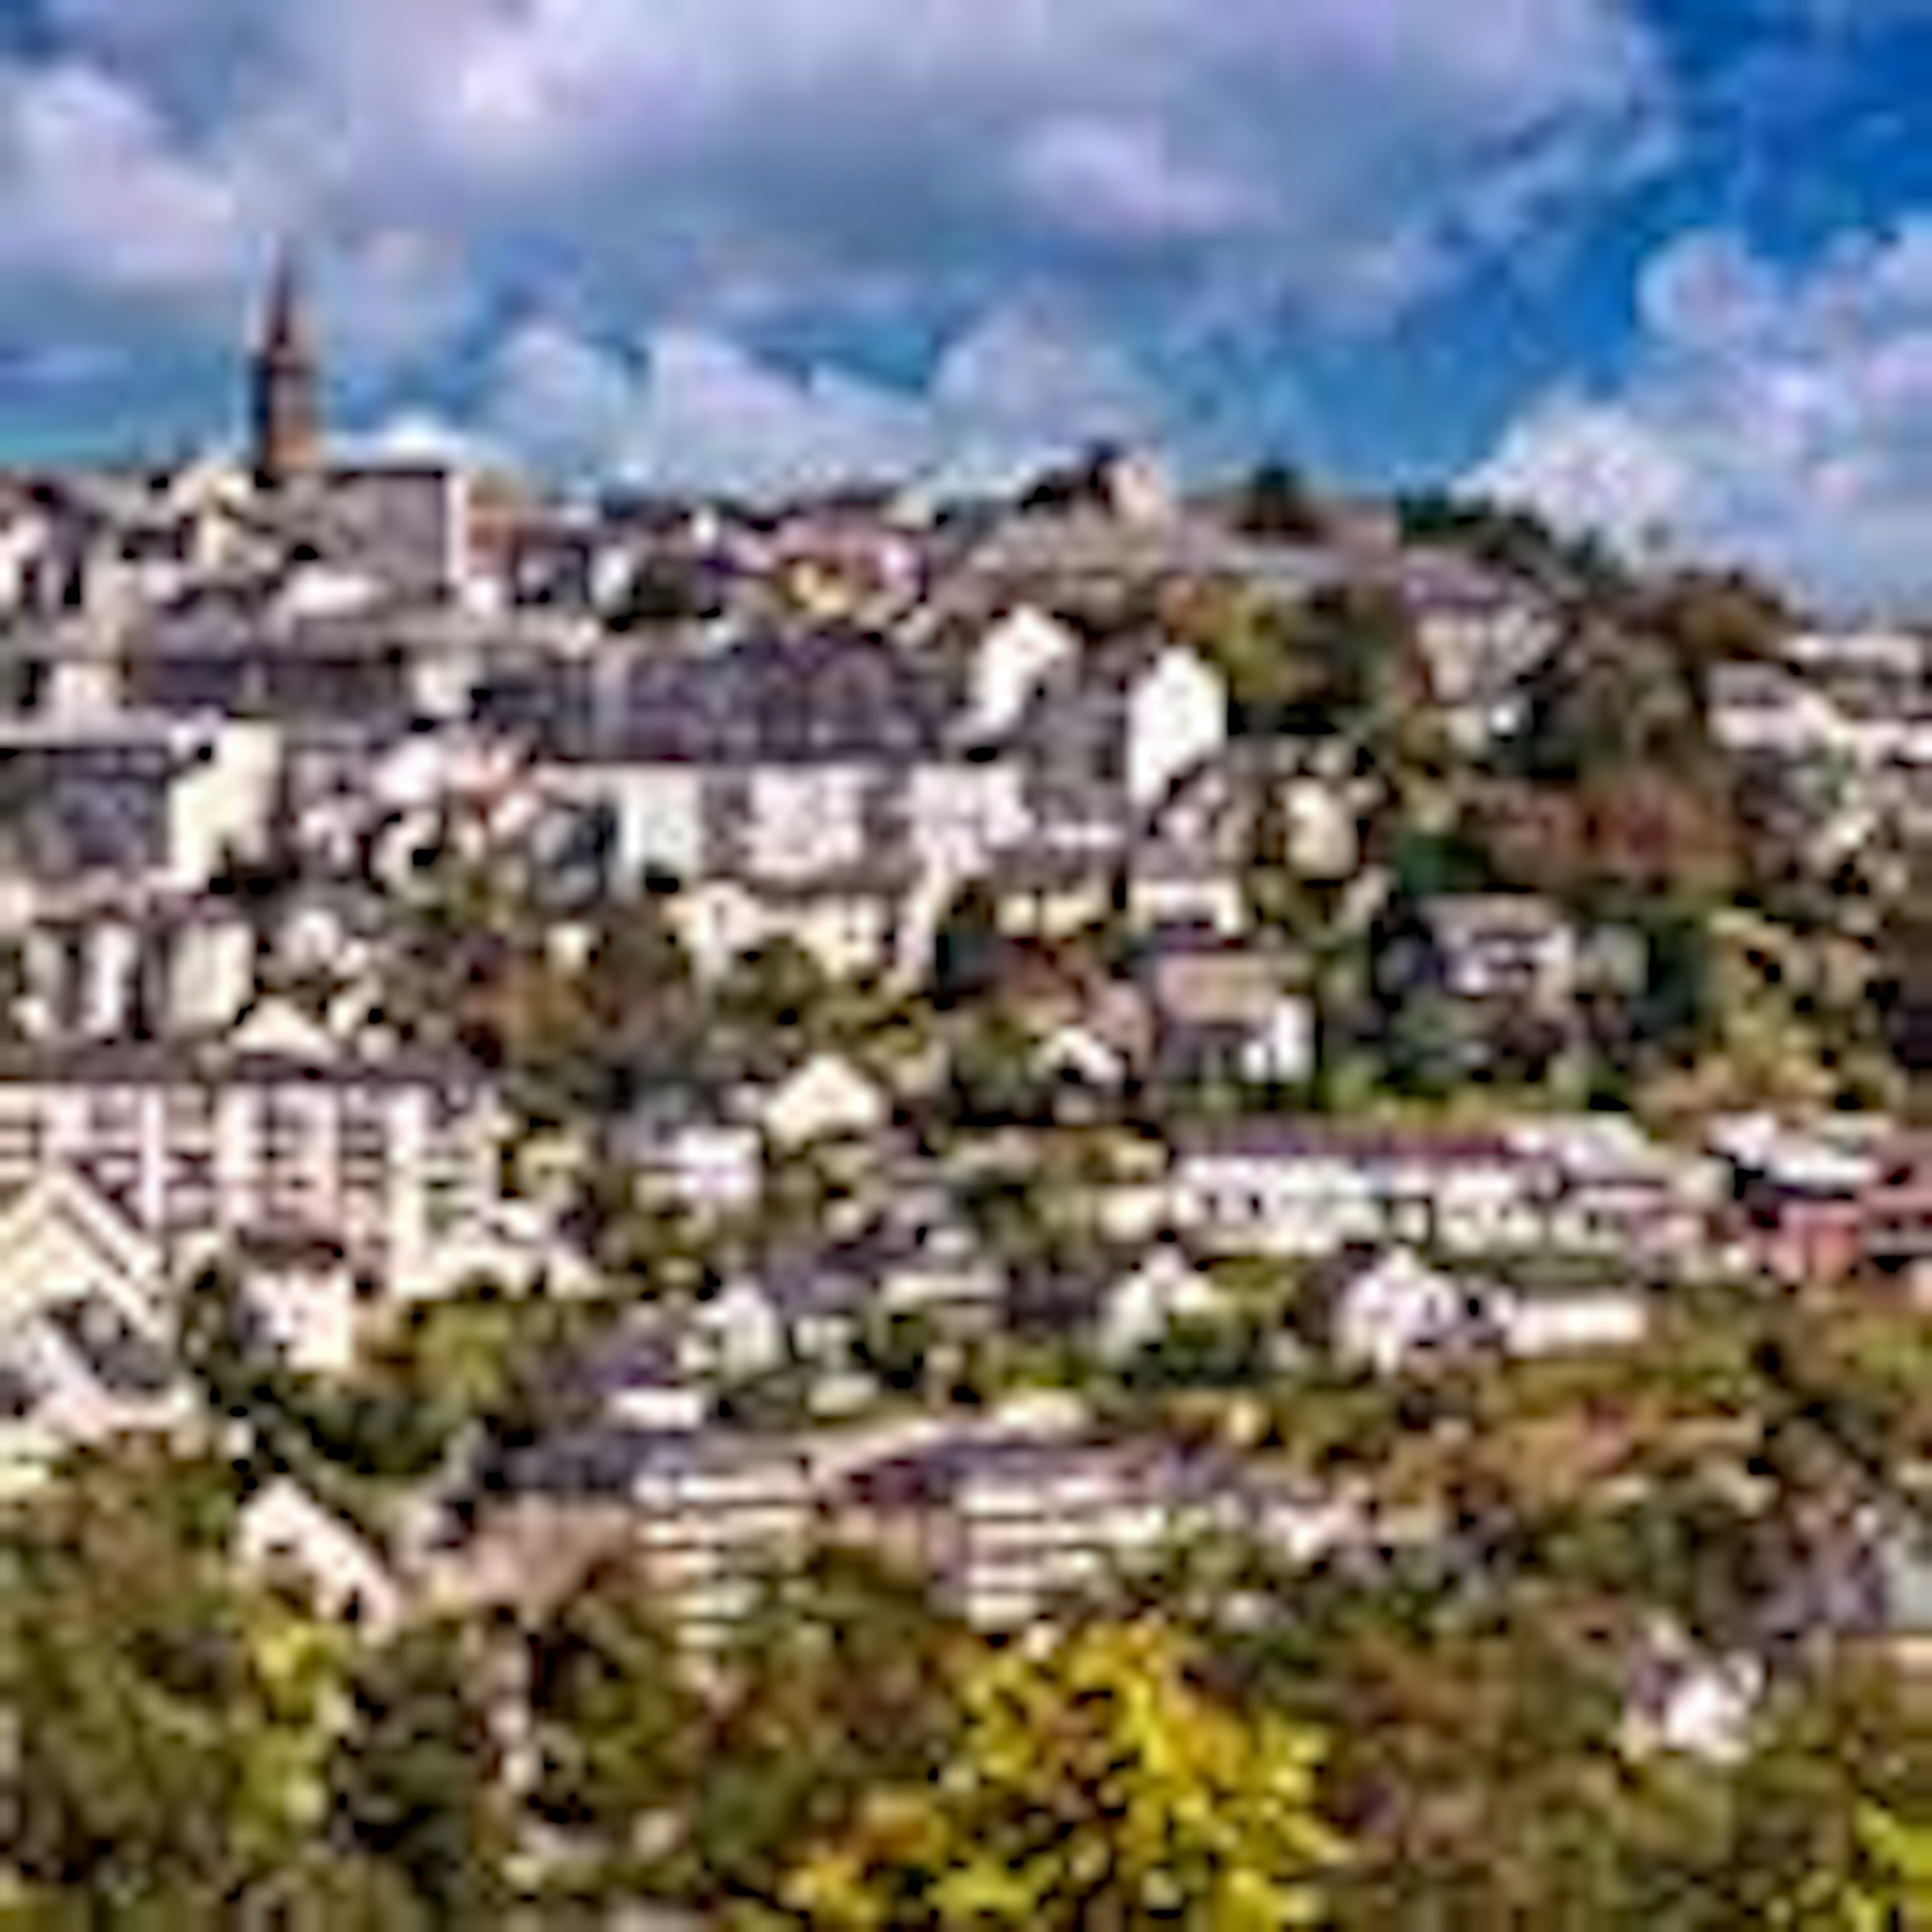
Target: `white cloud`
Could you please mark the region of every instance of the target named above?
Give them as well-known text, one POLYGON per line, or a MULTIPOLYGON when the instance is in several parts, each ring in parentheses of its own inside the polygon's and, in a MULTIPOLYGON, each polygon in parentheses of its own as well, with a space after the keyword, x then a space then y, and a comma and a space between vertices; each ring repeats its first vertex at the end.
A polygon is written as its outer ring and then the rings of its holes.
POLYGON ((362 371, 412 368, 447 348, 477 320, 478 290, 462 253, 418 230, 377 230, 326 254, 318 264, 322 324, 334 357, 362 371))
POLYGON ((1012 178, 1022 197, 1073 232, 1087 232, 1102 237, 1156 240, 1229 236, 1260 223, 1264 211, 1254 190, 1240 181, 1179 160, 1158 124, 1072 116, 1041 127, 1022 141, 1012 158, 1012 178))
POLYGON ((345 454, 353 460, 374 464, 446 461, 489 468, 504 462, 506 452, 483 436, 434 412, 410 410, 392 417, 366 435, 346 440, 345 454))
POLYGON ((1689 504, 1694 480, 1678 451, 1640 417, 1620 406, 1562 392, 1541 400, 1510 429, 1474 481, 1480 490, 1504 501, 1534 502, 1560 513, 1565 521, 1597 531, 1628 548, 1679 524, 1689 504))
POLYGON ((101 68, 70 62, 46 68, 0 70, 0 262, 13 274, 100 286, 134 296, 206 290, 232 282, 244 256, 250 222, 246 195, 221 170, 186 151, 143 96, 101 68))
POLYGON ((513 335, 500 356, 479 429, 484 439, 555 470, 623 476, 660 488, 773 494, 855 480, 939 479, 956 484, 1008 482, 1102 436, 1154 434, 1161 425, 1160 406, 1150 385, 1117 353, 1023 310, 1002 314, 955 344, 922 388, 898 388, 818 368, 798 372, 758 358, 728 338, 693 328, 666 328, 650 336, 636 354, 590 342, 550 320, 530 323, 513 335))
POLYGON ((952 344, 940 361, 931 384, 934 413, 956 448, 975 443, 1022 454, 1058 454, 1070 446, 1150 437, 1160 429, 1163 410, 1152 382, 1123 352, 1046 314, 1014 306, 993 314, 952 344))
POLYGON ((1687 236, 1652 263, 1641 289, 1645 336, 1624 382, 1594 397, 1563 392, 1533 403, 1510 428, 1472 480, 1475 486, 1627 537, 1647 524, 1666 524, 1681 546, 1785 573, 1834 602, 1932 603, 1932 216, 1880 234, 1846 235, 1802 268, 1780 268, 1726 234, 1687 236))
POLYGON ((61 312, 76 293, 144 342, 171 328, 232 339, 243 290, 278 236, 309 238, 337 369, 376 412, 434 364, 436 393, 456 413, 562 464, 795 472, 924 452, 929 463, 985 465, 1089 434, 1162 425, 1143 370, 1094 344, 1129 340, 1149 368, 1197 368, 1204 341, 1251 368, 1290 331, 1377 328, 1479 264, 1510 262, 1653 161, 1674 108, 1665 62, 1639 0, 1484 0, 1479 26, 1441 0, 43 0, 56 52, 0 68, 0 257, 13 304, 61 312), (800 374, 735 344, 956 341, 921 394, 842 375, 821 356, 800 374), (488 344, 495 317, 554 316, 488 344), (478 394, 452 393, 480 366, 478 394))
POLYGON ((612 351, 586 341, 556 322, 538 320, 524 325, 506 338, 497 353, 482 420, 485 430, 542 466, 564 471, 596 472, 609 467, 620 453, 637 406, 643 371, 612 351))
MULTIPOLYGON (((1480 32, 1438 0, 50 0, 74 56, 111 74, 142 122, 146 178, 173 197, 250 196, 337 234, 430 229, 465 238, 488 278, 515 238, 544 231, 580 248, 585 280, 607 305, 693 306, 692 280, 788 264, 800 275, 896 273, 976 284, 983 301, 1061 248, 1068 279, 1083 281, 1151 248, 1206 249, 1313 303, 1331 281, 1411 294, 1385 268, 1396 257, 1441 274, 1469 250, 1500 247, 1556 200, 1613 180, 1664 110, 1660 61, 1630 0, 1486 0, 1480 32)), ((70 160, 126 152, 127 136, 98 127, 64 148, 70 160)))

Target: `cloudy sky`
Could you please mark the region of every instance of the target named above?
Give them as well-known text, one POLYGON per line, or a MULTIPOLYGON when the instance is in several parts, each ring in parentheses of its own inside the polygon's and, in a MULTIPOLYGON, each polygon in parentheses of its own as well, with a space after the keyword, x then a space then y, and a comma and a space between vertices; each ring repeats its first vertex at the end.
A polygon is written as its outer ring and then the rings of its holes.
POLYGON ((568 474, 760 488, 860 472, 997 476, 1096 434, 1152 437, 1202 470, 1270 452, 1361 486, 1468 478, 1639 534, 1777 566, 1835 598, 1932 602, 1932 162, 1922 104, 1932 85, 1932 0, 0 0, 0 456, 172 452, 235 433, 234 344, 275 238, 302 237, 312 262, 344 425, 379 442, 460 440, 568 474))

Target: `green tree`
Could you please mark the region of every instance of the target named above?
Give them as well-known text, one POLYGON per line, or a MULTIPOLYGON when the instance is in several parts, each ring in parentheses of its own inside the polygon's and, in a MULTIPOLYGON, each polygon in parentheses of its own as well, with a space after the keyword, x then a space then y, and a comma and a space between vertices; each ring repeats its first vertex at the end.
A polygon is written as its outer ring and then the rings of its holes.
POLYGON ((1323 523, 1318 502, 1304 478, 1291 465, 1277 460, 1258 466, 1236 493, 1233 512, 1236 526, 1244 535, 1306 542, 1322 534, 1323 523))
POLYGON ((326 1840, 328 1768, 346 1720, 346 1642, 290 1604, 236 1581, 227 1554, 238 1496, 231 1470, 139 1450, 85 1458, 10 1516, 0 1546, 0 1853, 24 1896, 19 1923, 120 1928, 319 1924, 315 1900, 383 1883, 326 1840))
POLYGON ((487 1672, 477 1634, 454 1624, 414 1627, 388 1647, 362 1658, 352 1680, 355 1713, 332 1762, 332 1800, 338 1826, 363 1853, 391 1867, 404 1877, 427 1924, 452 1930, 495 1924, 506 1906, 505 1870, 513 1844, 512 1821, 502 1790, 497 1748, 487 1702, 487 1672))
POLYGON ((713 1912, 731 1899, 757 1898, 776 1911, 785 1876, 805 1846, 845 1830, 869 1791, 922 1780, 941 1760, 956 1718, 950 1691, 956 1658, 970 1640, 933 1606, 922 1580, 863 1556, 833 1548, 819 1551, 796 1572, 774 1577, 729 1648, 704 1741, 705 1774, 696 1788, 681 1896, 713 1912))
POLYGON ((538 1801, 543 1814, 564 1827, 590 1834, 610 1864, 621 1870, 626 1864, 640 1822, 680 1804, 704 1774, 702 1726, 705 1708, 674 1631, 659 1613, 646 1582, 631 1565, 615 1562, 597 1570, 548 1618, 536 1638, 532 1699, 546 1762, 538 1801))

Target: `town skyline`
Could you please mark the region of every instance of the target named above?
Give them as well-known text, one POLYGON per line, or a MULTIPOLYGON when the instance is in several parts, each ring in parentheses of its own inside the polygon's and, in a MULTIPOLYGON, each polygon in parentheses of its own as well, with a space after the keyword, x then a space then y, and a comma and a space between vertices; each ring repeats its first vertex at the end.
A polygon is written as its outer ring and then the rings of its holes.
POLYGON ((364 443, 459 440, 572 478, 628 476, 682 489, 780 484, 835 470, 1004 466, 1103 434, 1162 446, 1184 474, 1282 454, 1351 490, 1482 482, 1587 520, 1673 530, 1687 552, 1740 557, 1840 603, 1920 602, 1926 176, 1911 112, 1928 67, 1927 18, 1915 5, 1510 0, 1475 46, 1436 8, 1236 6, 1210 28, 1174 4, 1062 8, 1048 30, 1016 0, 991 18, 950 3, 881 23, 864 0, 801 11, 741 0, 732 21, 584 0, 514 8, 442 0, 406 24, 374 2, 279 8, 272 23, 224 0, 11 0, 0 12, 0 455, 20 462, 176 453, 226 434, 231 344, 280 236, 311 249, 344 426, 364 443))

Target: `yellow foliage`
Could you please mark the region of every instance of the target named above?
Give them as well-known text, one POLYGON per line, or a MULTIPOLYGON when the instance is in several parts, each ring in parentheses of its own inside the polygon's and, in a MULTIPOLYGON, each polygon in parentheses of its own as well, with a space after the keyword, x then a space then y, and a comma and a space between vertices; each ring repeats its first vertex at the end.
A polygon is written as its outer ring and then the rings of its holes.
POLYGON ((812 1924, 858 1931, 890 1924, 1070 1928, 1162 1921, 1238 1931, 1312 1924, 1320 1917, 1322 1876, 1339 1862, 1341 1847, 1318 1813, 1318 1742, 1276 1718, 1246 1719, 1196 1682, 1186 1651, 1164 1624, 1145 1620, 1084 1628, 1044 1648, 1020 1647, 980 1656, 958 1687, 962 1721, 957 1748, 936 1781, 922 1789, 879 1794, 839 1841, 819 1847, 795 1872, 787 1901, 812 1924))

